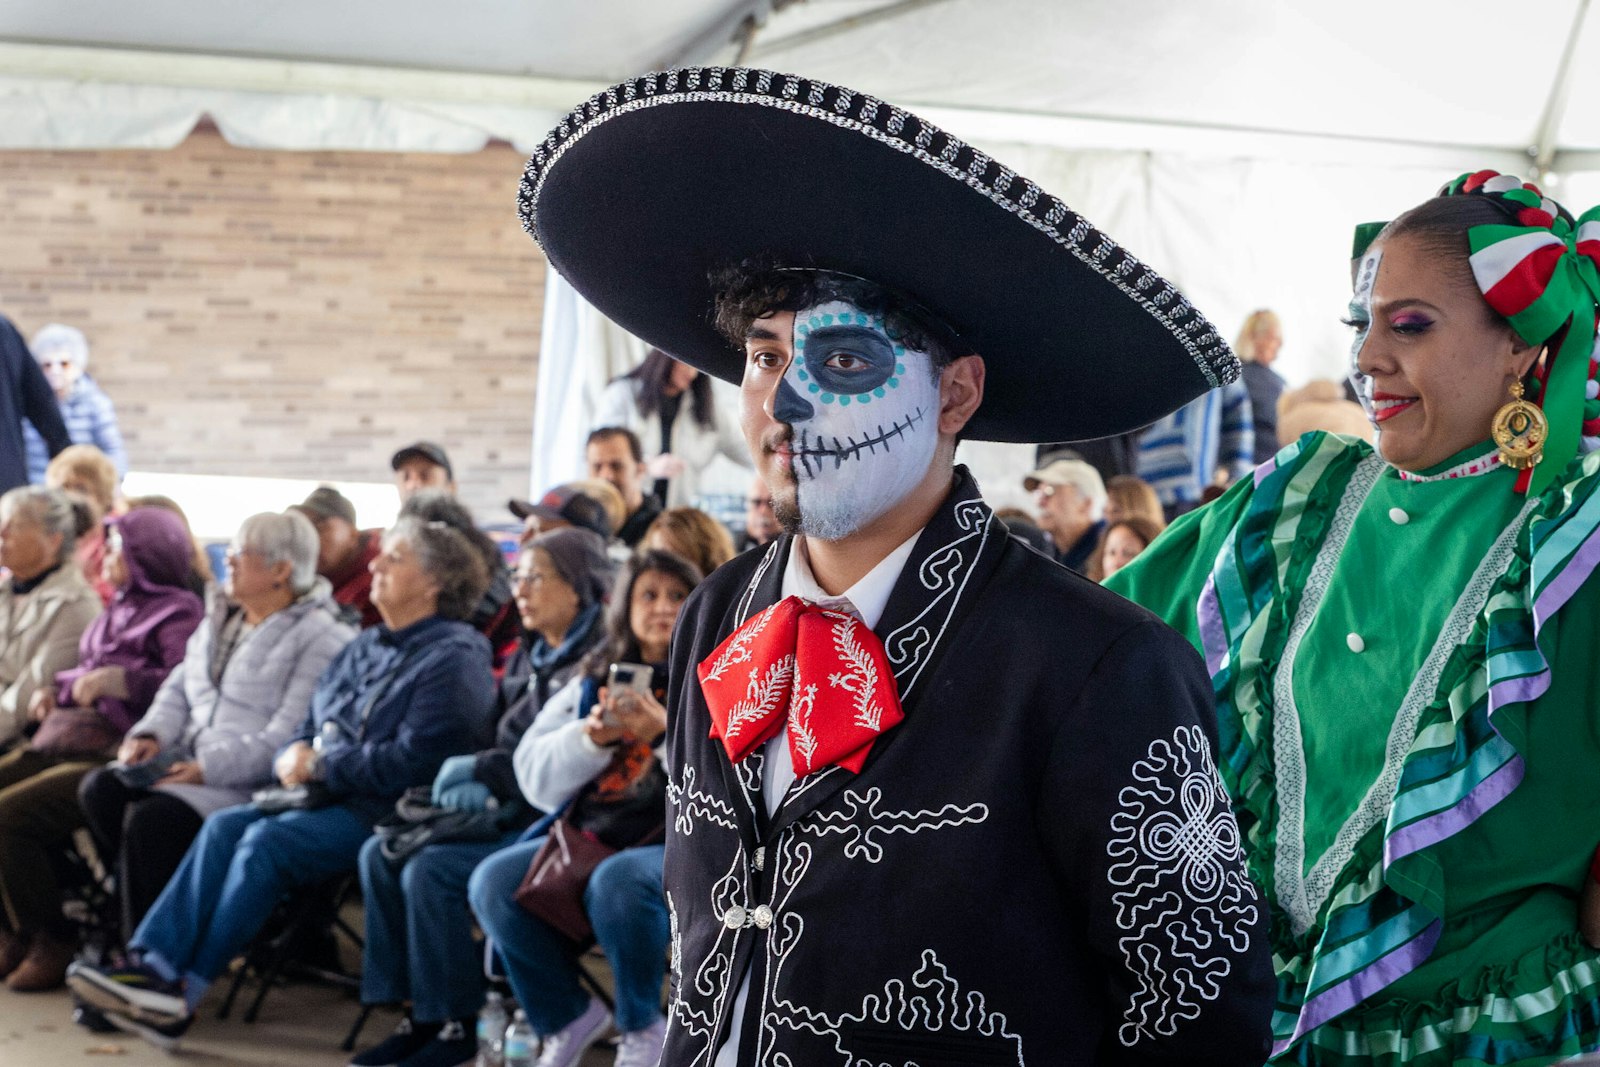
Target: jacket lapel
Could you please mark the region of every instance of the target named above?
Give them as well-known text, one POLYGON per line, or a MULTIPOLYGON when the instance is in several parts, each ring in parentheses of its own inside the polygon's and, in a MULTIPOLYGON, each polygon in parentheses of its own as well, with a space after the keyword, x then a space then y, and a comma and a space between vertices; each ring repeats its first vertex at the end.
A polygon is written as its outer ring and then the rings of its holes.
MULTIPOLYGON (((709 744, 733 805, 741 836, 748 849, 754 849, 764 835, 767 819, 762 785, 763 751, 759 748, 738 765, 731 762, 723 745, 714 739, 708 739, 709 744)), ((783 575, 792 539, 789 535, 782 535, 771 543, 745 588, 724 620, 712 645, 716 646, 748 619, 772 606, 780 599, 783 575)))
MULTIPOLYGON (((997 564, 1008 534, 982 499, 965 466, 957 467, 955 484, 943 507, 923 530, 892 591, 875 632, 884 643, 907 720, 879 736, 861 772, 865 775, 913 721, 922 695, 929 688, 939 662, 997 564)), ((833 765, 792 783, 763 837, 772 839, 791 823, 816 810, 859 776, 833 765)))

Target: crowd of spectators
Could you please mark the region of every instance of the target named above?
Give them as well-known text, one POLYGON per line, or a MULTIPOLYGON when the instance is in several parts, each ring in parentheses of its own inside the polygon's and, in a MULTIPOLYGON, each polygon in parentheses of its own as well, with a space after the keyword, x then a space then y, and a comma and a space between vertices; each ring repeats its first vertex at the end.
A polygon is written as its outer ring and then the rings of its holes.
MULTIPOLYGON (((572 1067, 607 1029, 620 1032, 618 1064, 649 1067, 659 1060, 668 918, 661 891, 665 661, 677 610, 704 574, 781 534, 766 485, 754 477, 733 529, 697 507, 697 472, 718 453, 749 464, 735 418, 717 410, 708 379, 658 351, 611 386, 585 445, 585 476, 507 505, 523 526, 512 561, 456 495, 456 470, 444 445, 418 440, 391 457, 400 516, 389 530, 362 528, 352 501, 326 485, 284 512, 253 515, 238 528, 216 578, 175 501, 120 494, 127 461, 110 401, 87 374, 88 341, 65 325, 40 330, 33 351, 0 319, 0 353, 13 363, 20 406, 2 416, 17 429, 15 476, 0 500, 0 974, 16 992, 72 986, 85 1025, 116 1025, 170 1048, 186 1033, 208 988, 253 941, 284 894, 359 883, 366 927, 360 991, 364 1003, 404 1005, 401 1027, 350 1062, 418 1067, 472 1062, 486 986, 480 935, 543 1045, 542 1067, 572 1067), (65 917, 61 862, 83 829, 109 878, 117 945, 104 959, 74 961, 78 932, 65 917), (539 895, 535 870, 574 837, 602 842, 608 855, 564 908, 539 895), (603 949, 616 980, 614 1009, 581 986, 573 949, 591 942, 603 949)), ((1213 393, 1139 436, 1042 448, 1036 469, 1018 475, 1035 508, 1000 512, 1012 535, 1096 581, 1114 572, 1148 546, 1172 516, 1251 468, 1279 411, 1283 381, 1268 369, 1282 341, 1276 317, 1261 311, 1245 326, 1246 384, 1213 393)))

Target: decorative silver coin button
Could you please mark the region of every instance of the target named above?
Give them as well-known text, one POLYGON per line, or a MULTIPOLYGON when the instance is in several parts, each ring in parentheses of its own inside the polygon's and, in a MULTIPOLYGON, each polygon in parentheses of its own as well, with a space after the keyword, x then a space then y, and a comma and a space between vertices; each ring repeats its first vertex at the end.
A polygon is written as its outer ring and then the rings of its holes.
POLYGON ((745 926, 748 919, 748 912, 742 907, 735 905, 726 910, 723 917, 724 926, 731 930, 736 930, 745 926))
POLYGON ((754 909, 751 920, 758 929, 765 930, 771 926, 774 916, 769 906, 763 904, 754 909))

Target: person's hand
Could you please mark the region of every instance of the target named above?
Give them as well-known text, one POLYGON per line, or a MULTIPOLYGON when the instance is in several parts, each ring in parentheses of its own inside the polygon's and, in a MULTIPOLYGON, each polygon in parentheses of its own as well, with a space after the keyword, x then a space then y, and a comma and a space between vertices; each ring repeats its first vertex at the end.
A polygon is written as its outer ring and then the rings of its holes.
POLYGON ((188 784, 200 785, 205 783, 202 770, 198 762, 183 761, 172 764, 167 774, 156 781, 155 785, 188 784))
POLYGON ((27 711, 29 719, 34 722, 42 722, 56 706, 53 688, 47 684, 36 689, 29 702, 27 711))
POLYGON ((443 799, 445 793, 454 787, 474 782, 476 759, 475 755, 458 755, 446 759, 441 765, 432 787, 431 800, 434 806, 447 807, 443 799))
POLYGON ((95 702, 102 697, 124 698, 128 696, 125 671, 120 667, 102 667, 87 672, 72 682, 71 694, 74 705, 85 708, 92 708, 95 702))
POLYGON ((491 792, 485 784, 474 780, 456 783, 435 794, 434 803, 436 807, 465 812, 482 812, 488 808, 491 792))
POLYGON ((124 766, 131 766, 146 762, 159 754, 161 746, 158 740, 148 735, 126 737, 118 749, 116 761, 124 766))
POLYGON ((656 479, 671 479, 680 475, 686 470, 686 464, 682 459, 671 453, 662 453, 647 461, 646 469, 649 476, 656 479))
POLYGON ((625 730, 607 724, 604 719, 604 710, 607 705, 608 691, 606 687, 601 687, 599 691, 599 700, 591 709, 583 724, 584 731, 589 740, 598 746, 605 747, 613 745, 622 739, 625 730))
POLYGON ((661 703, 651 693, 627 688, 618 690, 610 703, 612 720, 621 724, 623 731, 634 739, 652 745, 667 731, 667 713, 661 703))
POLYGON ((314 750, 308 742, 298 741, 281 752, 274 764, 274 771, 283 787, 291 787, 302 784, 311 780, 311 768, 314 761, 314 750))

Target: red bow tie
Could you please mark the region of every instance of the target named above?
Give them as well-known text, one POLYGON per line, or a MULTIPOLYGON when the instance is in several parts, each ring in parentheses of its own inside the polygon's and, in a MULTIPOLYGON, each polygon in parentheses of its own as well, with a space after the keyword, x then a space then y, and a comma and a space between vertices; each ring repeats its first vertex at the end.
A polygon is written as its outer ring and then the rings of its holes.
POLYGON ((710 737, 721 739, 732 761, 738 763, 788 725, 789 746, 797 778, 834 763, 858 773, 878 735, 904 720, 894 680, 880 639, 852 614, 820 607, 791 595, 745 623, 698 666, 698 674, 713 722, 710 737))

